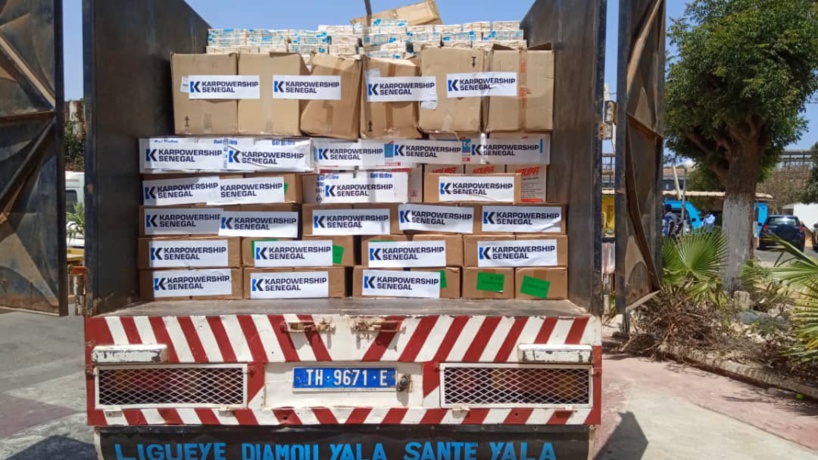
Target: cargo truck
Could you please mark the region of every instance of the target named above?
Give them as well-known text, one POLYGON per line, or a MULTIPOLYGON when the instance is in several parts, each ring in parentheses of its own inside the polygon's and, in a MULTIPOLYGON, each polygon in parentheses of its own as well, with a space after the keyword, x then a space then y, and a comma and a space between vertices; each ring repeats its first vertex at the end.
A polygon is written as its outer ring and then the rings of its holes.
MULTIPOLYGON (((536 0, 522 22, 529 44, 550 43, 557 54, 552 157, 548 183, 549 201, 566 203, 569 237, 583 242, 570 248, 568 301, 366 300, 361 299, 145 302, 140 300, 137 267, 138 208, 141 202, 138 139, 173 134, 169 56, 173 53, 199 53, 205 48, 208 24, 183 0, 83 1, 85 90, 88 124, 85 180, 87 273, 77 295, 77 311, 84 316, 88 426, 94 430, 100 459, 189 459, 570 459, 591 458, 594 429, 602 419, 601 158, 606 11, 605 0, 536 0)), ((68 314, 65 238, 65 205, 62 148, 62 1, 31 0, 15 3, 12 18, 29 17, 27 28, 0 28, 0 66, 11 78, 0 90, 0 194, 0 304, 11 308, 61 315, 68 314)), ((655 292, 660 202, 656 186, 661 178, 661 87, 664 47, 664 1, 621 1, 618 112, 617 241, 635 240, 636 244, 617 244, 620 311, 655 292), (645 167, 635 183, 633 163, 645 167)))

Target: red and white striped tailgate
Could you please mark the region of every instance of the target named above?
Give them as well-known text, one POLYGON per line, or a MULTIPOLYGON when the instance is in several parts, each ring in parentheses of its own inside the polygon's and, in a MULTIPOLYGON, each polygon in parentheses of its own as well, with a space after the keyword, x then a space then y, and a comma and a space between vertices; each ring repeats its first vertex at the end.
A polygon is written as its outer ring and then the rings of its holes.
POLYGON ((307 425, 362 424, 510 424, 516 425, 575 424, 600 424, 601 372, 601 324, 596 317, 526 317, 433 315, 419 316, 354 317, 342 315, 223 315, 219 316, 186 316, 142 317, 114 316, 86 318, 86 357, 89 424, 95 426, 132 425, 307 425), (517 347, 530 344, 590 346, 593 352, 592 363, 587 364, 591 376, 591 404, 583 406, 444 408, 441 403, 441 363, 465 363, 518 366, 521 362, 517 347), (98 366, 91 360, 94 347, 111 346, 160 345, 166 347, 166 361, 154 367, 173 366, 204 370, 239 364, 246 375, 246 393, 241 403, 222 407, 197 407, 193 405, 162 403, 137 407, 98 406, 97 375, 104 366, 98 366), (418 395, 417 404, 407 404, 401 407, 359 407, 355 404, 332 401, 324 407, 279 407, 285 400, 265 401, 265 376, 268 369, 294 363, 392 363, 423 369, 414 385, 418 395), (373 320, 391 326, 365 330, 361 324, 372 324, 373 320))

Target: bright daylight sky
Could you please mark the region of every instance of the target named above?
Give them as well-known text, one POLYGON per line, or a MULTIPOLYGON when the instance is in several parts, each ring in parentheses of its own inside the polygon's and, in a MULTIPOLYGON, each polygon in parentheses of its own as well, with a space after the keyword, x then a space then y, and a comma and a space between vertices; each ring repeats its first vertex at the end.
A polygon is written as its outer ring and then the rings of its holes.
MULTIPOLYGON (((187 0, 213 28, 285 28, 314 29, 320 24, 348 24, 349 19, 365 14, 363 0, 300 0, 293 2, 262 0, 187 0)), ((534 0, 437 0, 443 23, 460 23, 484 20, 509 20, 522 19, 534 0)), ((81 0, 64 0, 65 33, 65 99, 80 99, 83 94, 82 69, 82 37, 81 0)), ((616 89, 618 0, 608 0, 609 9, 608 14, 606 62, 606 82, 613 93, 616 89)), ((809 127, 802 137, 791 149, 809 149, 818 139, 818 104, 807 105, 806 117, 809 121, 809 127)), ((378 11, 408 4, 420 0, 371 0, 373 10, 378 11)), ((684 3, 678 0, 668 1, 668 18, 675 18, 681 15, 684 3)), ((610 146, 606 145, 605 149, 610 151, 610 146)))

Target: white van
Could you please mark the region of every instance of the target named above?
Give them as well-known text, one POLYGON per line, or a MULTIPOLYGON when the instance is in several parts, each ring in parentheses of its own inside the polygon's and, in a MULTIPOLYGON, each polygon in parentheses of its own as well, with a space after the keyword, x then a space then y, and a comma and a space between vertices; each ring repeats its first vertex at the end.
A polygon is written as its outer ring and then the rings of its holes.
MULTIPOLYGON (((74 212, 76 202, 84 205, 84 172, 65 171, 65 199, 66 213, 74 212)), ((67 237, 67 243, 68 248, 84 248, 84 235, 80 234, 73 238, 67 237)), ((67 227, 72 226, 68 222, 67 227)))

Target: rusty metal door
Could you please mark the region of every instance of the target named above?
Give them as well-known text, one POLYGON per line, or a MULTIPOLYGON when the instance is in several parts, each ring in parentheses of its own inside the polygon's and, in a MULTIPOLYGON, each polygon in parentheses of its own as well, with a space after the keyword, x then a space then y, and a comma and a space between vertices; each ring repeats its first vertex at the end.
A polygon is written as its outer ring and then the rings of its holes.
POLYGON ((0 306, 16 309, 63 315, 67 315, 67 284, 64 167, 62 148, 63 105, 62 32, 62 0, 0 0, 0 306))
POLYGON ((661 274, 661 192, 663 145, 663 112, 665 45, 665 0, 619 0, 619 53, 618 60, 616 158, 615 197, 616 215, 616 268, 617 312, 622 313, 644 303, 658 291, 661 274))

